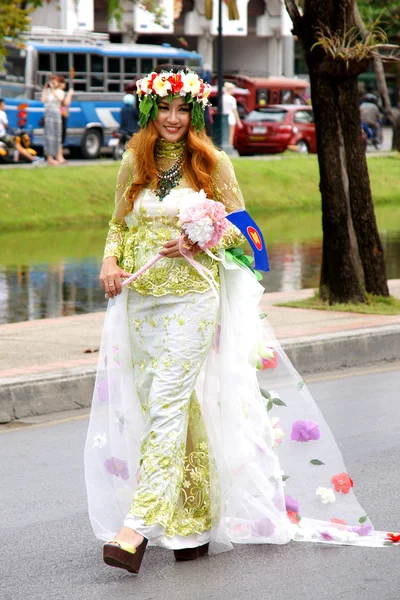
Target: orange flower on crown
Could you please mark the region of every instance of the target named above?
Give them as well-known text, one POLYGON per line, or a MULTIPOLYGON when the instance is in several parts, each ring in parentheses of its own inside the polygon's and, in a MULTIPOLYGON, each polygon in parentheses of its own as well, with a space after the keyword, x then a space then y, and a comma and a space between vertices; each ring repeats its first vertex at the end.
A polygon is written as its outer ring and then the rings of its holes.
POLYGON ((339 474, 332 477, 331 481, 334 486, 336 492, 342 492, 343 494, 347 494, 353 486, 353 481, 348 474, 343 472, 339 474))

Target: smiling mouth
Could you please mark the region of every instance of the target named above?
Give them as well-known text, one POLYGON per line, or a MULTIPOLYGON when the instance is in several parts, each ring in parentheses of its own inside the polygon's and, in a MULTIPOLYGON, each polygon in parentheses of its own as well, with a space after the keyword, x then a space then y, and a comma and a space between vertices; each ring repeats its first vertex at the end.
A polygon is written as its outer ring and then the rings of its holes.
POLYGON ((175 133, 179 131, 179 127, 166 127, 166 130, 171 133, 175 133))

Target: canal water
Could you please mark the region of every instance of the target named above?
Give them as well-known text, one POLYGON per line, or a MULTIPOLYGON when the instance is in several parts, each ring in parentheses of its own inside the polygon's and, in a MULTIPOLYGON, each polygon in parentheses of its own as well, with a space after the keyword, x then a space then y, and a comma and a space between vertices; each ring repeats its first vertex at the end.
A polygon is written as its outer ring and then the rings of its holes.
MULTIPOLYGON (((65 316, 105 310, 106 302, 98 281, 105 230, 86 230, 82 231, 66 231, 11 233, 0 235, 2 254, 0 258, 0 323, 5 323, 65 316)), ((321 260, 321 248, 320 215, 314 214, 295 219, 291 216, 262 219, 260 225, 267 241, 271 270, 264 277, 263 284, 267 292, 289 291, 318 286, 321 260)), ((385 251, 388 278, 400 278, 400 224, 399 211, 382 209, 377 212, 381 235, 385 251)))

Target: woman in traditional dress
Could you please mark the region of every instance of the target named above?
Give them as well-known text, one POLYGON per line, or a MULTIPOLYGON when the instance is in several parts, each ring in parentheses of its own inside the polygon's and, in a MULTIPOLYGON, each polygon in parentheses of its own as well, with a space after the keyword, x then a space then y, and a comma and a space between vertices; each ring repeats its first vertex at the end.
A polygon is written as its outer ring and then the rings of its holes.
POLYGON ((44 105, 44 152, 47 157, 47 161, 48 165, 57 166, 61 164, 59 157, 62 135, 62 130, 61 107, 65 94, 60 88, 61 83, 59 77, 53 73, 46 83, 43 90, 41 100, 44 105))
POLYGON ((186 68, 165 65, 138 82, 141 131, 132 138, 119 170, 114 211, 106 243, 100 282, 110 299, 106 317, 85 452, 85 470, 91 523, 98 538, 106 541, 102 552, 106 563, 137 574, 147 543, 173 550, 177 560, 192 560, 208 553, 232 549, 232 543, 285 543, 294 540, 379 546, 384 544, 384 533, 374 531, 353 493, 353 481, 346 472, 339 449, 305 385, 276 340, 258 306, 264 290, 236 247, 244 241, 239 231, 231 225, 210 256, 184 238, 185 252, 191 252, 190 262, 180 252, 181 227, 177 217, 181 207, 192 203, 194 193, 204 190, 209 198, 223 203, 228 213, 244 206, 230 159, 215 148, 204 132, 203 110, 210 88, 186 68), (164 257, 127 287, 121 287, 121 279, 140 269, 159 252, 164 257), (201 267, 193 268, 193 258, 201 267))

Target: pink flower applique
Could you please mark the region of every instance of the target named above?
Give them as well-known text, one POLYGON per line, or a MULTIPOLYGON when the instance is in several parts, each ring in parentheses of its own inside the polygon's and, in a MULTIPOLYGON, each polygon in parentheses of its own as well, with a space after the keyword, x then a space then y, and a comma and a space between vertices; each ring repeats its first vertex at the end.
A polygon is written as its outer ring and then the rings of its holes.
POLYGON ((117 477, 121 477, 121 479, 126 480, 129 478, 129 470, 127 464, 127 462, 120 459, 116 457, 110 457, 104 461, 104 465, 106 470, 109 474, 115 475, 117 477))
POLYGON ((289 511, 287 511, 287 515, 291 523, 298 525, 301 520, 301 518, 299 514, 295 512, 289 511))
POLYGON ((331 481, 334 486, 336 492, 341 492, 346 495, 354 485, 352 480, 347 473, 343 472, 332 477, 331 481))
POLYGON ((312 440, 316 440, 320 439, 321 434, 318 423, 314 421, 310 420, 297 420, 292 424, 291 439, 293 441, 303 442, 307 442, 312 440))

